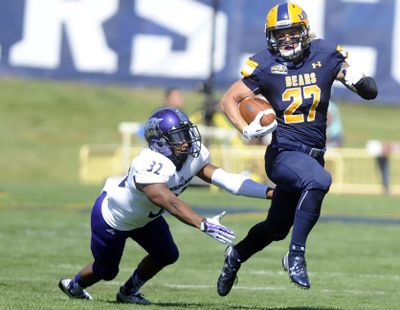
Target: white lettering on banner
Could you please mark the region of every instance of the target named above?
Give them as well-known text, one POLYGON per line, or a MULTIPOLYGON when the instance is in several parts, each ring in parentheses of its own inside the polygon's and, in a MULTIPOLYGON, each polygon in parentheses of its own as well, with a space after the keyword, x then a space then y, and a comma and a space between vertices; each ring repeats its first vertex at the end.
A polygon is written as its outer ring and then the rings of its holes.
MULTIPOLYGON (((182 51, 172 51, 172 38, 167 36, 138 34, 132 40, 132 52, 130 72, 134 75, 186 78, 196 78, 203 79, 208 77, 210 69, 210 52, 212 41, 212 28, 213 8, 193 0, 137 0, 135 10, 138 15, 175 32, 187 39, 186 49, 182 51), (173 7, 173 13, 169 13, 173 7)), ((217 71, 224 67, 227 36, 227 18, 224 13, 218 12, 216 20, 216 27, 214 63, 214 70, 217 71)))
POLYGON ((104 34, 102 23, 117 12, 119 0, 77 0, 73 1, 63 0, 25 0, 25 13, 22 40, 11 48, 9 61, 12 66, 23 66, 44 69, 56 69, 60 66, 62 41, 62 31, 64 25, 71 52, 72 58, 77 70, 81 72, 95 72, 114 73, 117 69, 117 56, 107 45, 104 34))
POLYGON ((325 21, 325 15, 320 13, 325 11, 325 6, 326 0, 316 0, 312 1, 306 0, 297 0, 296 3, 307 13, 310 25, 310 31, 318 37, 325 37, 325 31, 324 27, 325 21))
POLYGON ((368 76, 374 76, 376 71, 377 63, 378 52, 377 52, 376 48, 371 47, 355 46, 354 45, 350 46, 346 46, 342 46, 344 50, 348 51, 349 56, 346 60, 350 65, 355 67, 361 72, 368 76))
POLYGON ((392 45, 392 59, 391 74, 395 81, 400 84, 400 60, 398 56, 400 48, 400 0, 396 0, 395 3, 395 9, 394 13, 395 19, 393 27, 392 38, 391 43, 392 41, 391 47, 392 45))
MULTIPOLYGON (((351 45, 347 46, 343 45, 343 48, 349 52, 349 56, 347 60, 346 60, 350 65, 355 67, 361 72, 368 76, 374 76, 376 71, 378 51, 375 47, 370 47, 351 45)), ((354 2, 364 4, 372 4, 378 2, 374 0, 373 1, 369 0, 342 0, 342 2, 354 2)))

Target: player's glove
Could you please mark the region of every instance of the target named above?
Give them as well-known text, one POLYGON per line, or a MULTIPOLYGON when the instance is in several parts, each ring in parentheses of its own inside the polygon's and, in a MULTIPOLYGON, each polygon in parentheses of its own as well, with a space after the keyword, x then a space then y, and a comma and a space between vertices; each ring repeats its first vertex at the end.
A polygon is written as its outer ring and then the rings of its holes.
POLYGON ((352 86, 356 85, 364 76, 362 72, 358 71, 358 70, 351 66, 348 67, 341 70, 344 75, 345 84, 351 87, 352 86))
POLYGON ((230 229, 220 224, 220 221, 225 214, 226 213, 225 211, 211 218, 209 218, 203 219, 200 226, 200 230, 218 241, 225 244, 228 243, 232 243, 233 239, 235 239, 235 237, 234 232, 230 229))
POLYGON ((272 132, 276 129, 277 125, 277 121, 275 119, 270 125, 266 126, 262 126, 260 122, 261 119, 264 115, 264 111, 260 111, 251 123, 243 129, 243 134, 247 139, 260 138, 272 132))

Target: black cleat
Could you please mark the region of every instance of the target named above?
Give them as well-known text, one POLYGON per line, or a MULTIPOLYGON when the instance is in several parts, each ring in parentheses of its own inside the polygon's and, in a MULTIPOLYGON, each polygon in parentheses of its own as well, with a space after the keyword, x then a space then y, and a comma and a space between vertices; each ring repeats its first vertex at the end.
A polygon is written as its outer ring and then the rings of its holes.
POLYGON ((125 294, 123 289, 122 286, 117 294, 116 299, 118 303, 132 304, 149 305, 151 304, 151 302, 145 298, 143 296, 140 292, 133 293, 129 294, 125 294))
POLYGON ((284 270, 288 272, 290 280, 295 284, 301 288, 306 289, 310 289, 310 283, 308 277, 306 263, 304 256, 289 256, 289 251, 282 259, 282 266, 284 270))
POLYGON ((225 254, 225 258, 223 268, 217 282, 217 291, 220 296, 224 296, 228 295, 231 290, 234 283, 237 282, 237 273, 240 268, 241 264, 239 257, 237 252, 232 245, 231 245, 226 248, 225 254))

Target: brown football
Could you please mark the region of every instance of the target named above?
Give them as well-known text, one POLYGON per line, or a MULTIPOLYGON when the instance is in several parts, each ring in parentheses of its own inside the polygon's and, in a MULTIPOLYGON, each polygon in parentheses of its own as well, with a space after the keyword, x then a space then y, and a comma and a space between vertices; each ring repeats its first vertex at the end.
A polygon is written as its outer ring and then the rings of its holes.
POLYGON ((257 114, 261 111, 266 111, 266 115, 263 116, 260 122, 262 126, 267 126, 271 124, 276 119, 276 115, 270 103, 262 98, 256 96, 252 96, 244 99, 239 103, 239 108, 241 115, 245 121, 249 124, 253 121, 257 114))

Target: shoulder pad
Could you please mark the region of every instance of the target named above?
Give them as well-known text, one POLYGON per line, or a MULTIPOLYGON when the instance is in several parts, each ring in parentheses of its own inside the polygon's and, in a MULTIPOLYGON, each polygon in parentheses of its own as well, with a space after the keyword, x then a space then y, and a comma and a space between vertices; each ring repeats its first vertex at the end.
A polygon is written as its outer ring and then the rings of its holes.
POLYGON ((209 151, 206 146, 202 144, 201 147, 201 157, 203 161, 208 162, 209 160, 209 151))
POLYGON ((169 177, 175 173, 176 169, 175 165, 166 157, 156 152, 152 151, 148 149, 146 149, 142 152, 134 159, 131 167, 132 173, 135 177, 138 183, 164 183, 168 181, 169 177))

